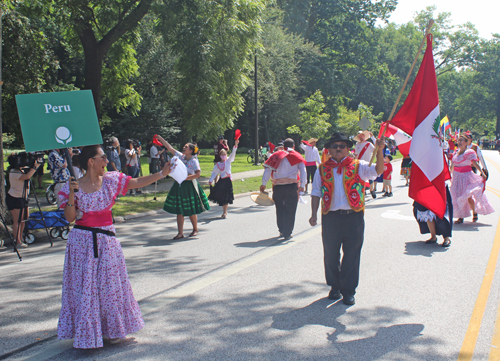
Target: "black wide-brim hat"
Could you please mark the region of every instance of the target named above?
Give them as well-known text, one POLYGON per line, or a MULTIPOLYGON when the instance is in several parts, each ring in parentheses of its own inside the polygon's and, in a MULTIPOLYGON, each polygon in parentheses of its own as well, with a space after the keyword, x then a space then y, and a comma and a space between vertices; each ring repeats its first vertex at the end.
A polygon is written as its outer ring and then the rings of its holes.
POLYGON ((331 138, 327 140, 324 146, 325 148, 329 148, 332 143, 339 142, 345 142, 348 146, 350 149, 353 145, 353 142, 346 137, 346 135, 342 132, 335 132, 331 137, 331 138))

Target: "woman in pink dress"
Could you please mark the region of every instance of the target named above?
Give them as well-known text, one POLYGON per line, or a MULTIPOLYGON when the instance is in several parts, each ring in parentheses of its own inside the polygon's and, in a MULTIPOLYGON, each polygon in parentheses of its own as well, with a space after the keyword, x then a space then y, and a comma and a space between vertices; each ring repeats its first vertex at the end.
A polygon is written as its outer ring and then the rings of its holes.
POLYGON ((66 250, 63 276, 62 305, 58 326, 58 339, 74 339, 73 347, 85 349, 103 347, 103 338, 109 338, 113 344, 118 342, 129 334, 137 331, 144 327, 144 322, 137 302, 134 298, 125 263, 123 252, 119 241, 115 236, 115 229, 113 225, 111 209, 118 194, 126 195, 128 190, 143 187, 165 177, 171 171, 168 162, 160 173, 134 179, 119 172, 105 172, 108 161, 100 145, 84 147, 80 155, 81 166, 86 172, 82 178, 66 183, 59 193, 66 219, 71 222, 76 220, 76 224, 69 234, 66 250))
POLYGON ((472 209, 474 223, 478 220, 478 214, 486 215, 495 211, 488 201, 484 191, 486 176, 477 163, 478 159, 476 153, 472 150, 467 148, 467 138, 462 134, 458 139, 458 149, 453 156, 452 160, 453 174, 450 192, 452 197, 454 216, 458 217, 454 224, 459 224, 463 223, 465 217, 469 217, 472 209), (480 175, 473 174, 471 165, 479 171, 480 175))

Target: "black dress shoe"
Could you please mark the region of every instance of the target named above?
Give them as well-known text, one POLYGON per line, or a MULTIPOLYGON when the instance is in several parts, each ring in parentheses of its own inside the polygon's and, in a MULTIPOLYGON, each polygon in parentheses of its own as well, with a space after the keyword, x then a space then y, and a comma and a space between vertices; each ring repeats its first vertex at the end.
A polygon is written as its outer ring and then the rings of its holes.
POLYGON ((342 302, 346 305, 354 305, 355 303, 355 299, 353 295, 344 295, 343 298, 342 302))
POLYGON ((337 300, 341 298, 341 294, 339 290, 335 289, 332 288, 329 293, 328 298, 332 300, 337 300))

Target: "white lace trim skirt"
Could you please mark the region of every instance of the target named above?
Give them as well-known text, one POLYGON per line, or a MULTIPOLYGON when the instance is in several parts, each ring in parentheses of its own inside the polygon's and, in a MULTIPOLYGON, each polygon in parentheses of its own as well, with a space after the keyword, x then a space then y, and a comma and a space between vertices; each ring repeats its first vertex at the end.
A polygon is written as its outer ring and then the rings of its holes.
POLYGON ((421 211, 417 210, 417 219, 419 222, 423 222, 432 221, 436 219, 436 215, 431 211, 429 210, 425 211, 421 211))

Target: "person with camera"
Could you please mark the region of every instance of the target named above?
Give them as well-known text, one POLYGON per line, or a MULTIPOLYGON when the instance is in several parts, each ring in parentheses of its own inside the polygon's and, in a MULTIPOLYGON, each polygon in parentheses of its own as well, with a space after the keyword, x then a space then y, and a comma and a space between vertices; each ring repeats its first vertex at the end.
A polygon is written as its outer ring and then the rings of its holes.
MULTIPOLYGON (((36 177, 38 185, 38 188, 41 189, 43 188, 42 184, 43 176, 44 172, 43 171, 45 160, 43 155, 41 155, 40 160, 42 161, 41 166, 39 166, 36 173, 36 177)), ((38 155, 37 152, 30 152, 30 154, 36 156, 38 155)), ((34 181, 33 184, 36 189, 35 183, 34 181)))
MULTIPOLYGON (((54 194, 58 194, 62 187, 70 178, 70 172, 67 167, 67 163, 62 154, 63 149, 53 149, 49 154, 48 160, 48 164, 50 171, 52 180, 56 183, 54 187, 54 194)), ((69 148, 70 157, 73 155, 72 149, 69 148)), ((57 202, 58 207, 60 207, 59 199, 57 202)))
MULTIPOLYGON (((134 178, 138 178, 140 173, 140 153, 142 149, 140 145, 136 142, 130 139, 126 141, 126 147, 125 152, 127 172, 130 177, 134 178)), ((140 194, 143 192, 139 189, 136 189, 136 194, 140 194)), ((130 191, 130 195, 134 195, 131 189, 130 191)))
POLYGON ((109 138, 109 144, 106 144, 106 154, 109 162, 107 166, 107 170, 110 171, 116 171, 120 172, 121 170, 121 163, 119 155, 120 153, 120 144, 118 138, 114 137, 109 138))
POLYGON ((25 189, 25 182, 29 180, 37 171, 37 170, 43 163, 43 159, 36 159, 34 163, 33 167, 25 167, 18 154, 13 154, 8 157, 8 161, 10 166, 9 178, 10 188, 6 196, 6 205, 13 218, 13 232, 16 242, 16 247, 27 247, 27 244, 22 242, 22 236, 24 229, 24 221, 28 219, 29 215, 28 203, 29 187, 29 181, 25 189))
POLYGON ((86 171, 84 176, 77 181, 73 179, 64 185, 59 195, 66 220, 77 223, 69 234, 66 249, 63 274, 62 303, 58 325, 58 339, 74 339, 73 347, 86 349, 103 347, 103 339, 110 339, 111 344, 118 342, 129 334, 138 331, 144 327, 144 323, 139 306, 134 297, 128 275, 123 252, 119 241, 116 237, 111 211, 118 195, 125 195, 128 190, 146 186, 167 176, 171 170, 169 163, 159 173, 133 179, 120 172, 106 172, 107 157, 100 145, 85 146, 79 156, 81 168, 86 171))
POLYGON ((227 141, 222 135, 218 137, 218 144, 217 142, 214 146, 214 165, 220 162, 221 161, 220 152, 221 150, 225 150, 227 152, 229 151, 229 147, 228 146, 227 141))

